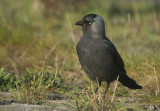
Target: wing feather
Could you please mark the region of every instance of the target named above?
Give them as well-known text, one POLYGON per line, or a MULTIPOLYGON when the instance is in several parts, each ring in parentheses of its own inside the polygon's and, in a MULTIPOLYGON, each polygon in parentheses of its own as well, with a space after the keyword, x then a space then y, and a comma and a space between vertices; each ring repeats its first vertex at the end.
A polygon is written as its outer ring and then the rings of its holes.
POLYGON ((103 46, 107 49, 106 50, 110 52, 113 57, 114 60, 113 60, 115 64, 125 71, 124 66, 125 68, 125 65, 123 61, 116 48, 113 44, 109 39, 106 39, 102 40, 102 42, 103 46))

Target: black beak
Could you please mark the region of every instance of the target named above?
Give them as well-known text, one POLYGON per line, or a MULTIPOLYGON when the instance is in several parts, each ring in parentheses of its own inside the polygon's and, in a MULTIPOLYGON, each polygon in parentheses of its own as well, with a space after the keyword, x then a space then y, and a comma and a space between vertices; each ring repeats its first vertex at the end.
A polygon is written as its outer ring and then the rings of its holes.
POLYGON ((77 25, 83 26, 85 22, 84 21, 83 19, 79 21, 74 24, 77 25))

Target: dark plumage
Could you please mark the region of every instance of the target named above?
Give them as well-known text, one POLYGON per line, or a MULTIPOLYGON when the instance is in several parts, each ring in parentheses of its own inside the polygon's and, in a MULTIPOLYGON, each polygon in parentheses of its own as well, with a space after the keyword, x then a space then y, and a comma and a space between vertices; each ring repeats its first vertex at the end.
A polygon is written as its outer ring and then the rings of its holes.
MULTIPOLYGON (((82 26, 83 34, 79 42, 78 43, 76 48, 79 59, 81 65, 83 70, 84 70, 91 80, 96 81, 97 81, 98 78, 99 86, 103 80, 107 82, 106 92, 110 84, 110 82, 112 82, 117 79, 118 74, 119 76, 119 82, 120 82, 125 86, 131 89, 141 89, 143 88, 134 81, 134 80, 127 76, 124 66, 124 63, 116 48, 110 40, 106 37, 105 32, 105 26, 103 18, 101 16, 94 14, 89 14, 84 17, 79 21, 74 24, 82 26)), ((95 92, 99 89, 97 88, 96 88, 95 92)))

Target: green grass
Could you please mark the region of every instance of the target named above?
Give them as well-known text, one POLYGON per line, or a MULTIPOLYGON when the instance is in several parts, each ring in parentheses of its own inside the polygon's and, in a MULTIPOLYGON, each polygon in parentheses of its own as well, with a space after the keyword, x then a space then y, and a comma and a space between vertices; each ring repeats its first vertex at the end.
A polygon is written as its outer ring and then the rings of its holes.
MULTIPOLYGON (((3 67, 1 70, 0 68, 0 85, 1 83, 0 90, 3 91, 9 91, 13 92, 13 95, 12 99, 16 101, 21 103, 34 104, 41 104, 42 100, 44 100, 48 98, 47 95, 49 92, 64 93, 66 89, 63 85, 62 87, 62 82, 63 80, 61 78, 57 77, 57 71, 54 73, 49 72, 45 71, 44 71, 41 73, 33 73, 33 71, 28 71, 20 76, 16 74, 12 74, 4 71, 3 67)), ((1 98, 4 99, 6 98, 1 98)))
MULTIPOLYGON (((115 44, 123 59, 126 65, 126 69, 129 76, 133 78, 140 84, 143 86, 143 90, 132 91, 124 87, 119 83, 116 90, 116 96, 128 97, 132 95, 143 100, 143 102, 136 103, 141 106, 152 103, 160 105, 160 48, 160 7, 152 2, 143 2, 145 1, 126 3, 123 1, 118 2, 118 3, 111 0, 90 1, 79 1, 73 2, 59 1, 52 4, 47 0, 41 2, 29 0, 18 0, 16 3, 11 0, 6 0, 4 1, 0 1, 0 91, 11 91, 15 95, 11 98, 22 103, 35 104, 39 104, 48 99, 47 94, 51 92, 56 92, 64 95, 70 93, 70 95, 76 102, 76 107, 80 110, 84 109, 97 110, 104 106, 109 104, 109 101, 102 101, 100 97, 104 90, 105 86, 103 85, 98 97, 91 97, 91 93, 95 86, 87 77, 82 70, 77 57, 75 47, 81 35, 81 28, 73 25, 73 24, 85 15, 89 13, 96 13, 100 15, 104 18, 106 25, 106 30, 108 38, 115 44), (97 98, 102 102, 97 103, 97 98), (74 88, 70 91, 66 90, 66 89, 74 88), (81 89, 85 91, 85 93, 81 93, 81 89), (91 88, 91 82, 94 85, 91 88)), ((123 108, 120 105, 127 101, 124 100, 118 105, 112 104, 109 108, 114 110, 123 108)), ((107 98, 112 96, 114 88, 114 84, 112 84, 108 92, 107 98)))

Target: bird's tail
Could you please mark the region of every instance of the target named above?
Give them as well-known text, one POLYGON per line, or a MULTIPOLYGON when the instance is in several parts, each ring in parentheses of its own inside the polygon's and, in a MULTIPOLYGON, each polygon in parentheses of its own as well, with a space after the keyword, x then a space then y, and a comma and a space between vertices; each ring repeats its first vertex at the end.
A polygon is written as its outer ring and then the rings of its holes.
POLYGON ((120 75, 118 82, 119 81, 120 82, 125 86, 131 89, 142 89, 142 86, 138 85, 135 80, 132 79, 126 75, 120 75))

